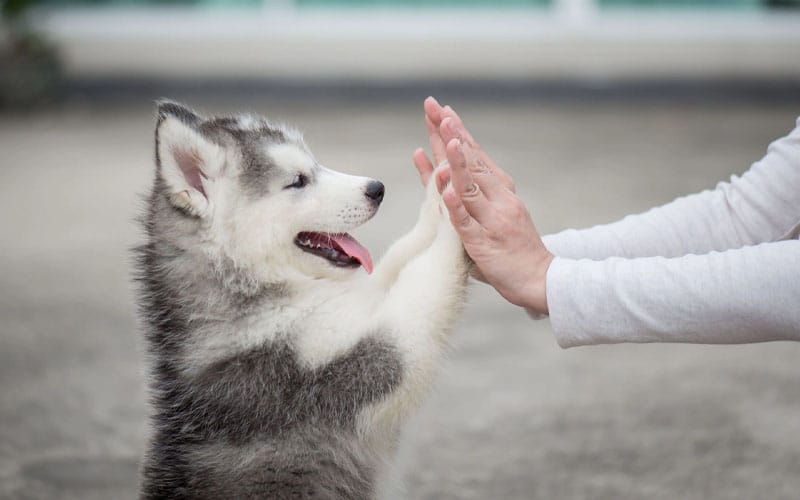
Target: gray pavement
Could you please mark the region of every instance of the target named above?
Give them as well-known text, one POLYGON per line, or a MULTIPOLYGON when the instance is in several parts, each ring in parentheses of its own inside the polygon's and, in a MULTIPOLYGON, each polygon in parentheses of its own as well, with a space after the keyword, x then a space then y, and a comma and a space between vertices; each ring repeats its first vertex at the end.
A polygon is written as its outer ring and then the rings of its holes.
MULTIPOLYGON (((560 350, 553 340, 548 321, 533 322, 486 287, 474 286, 456 337, 456 345, 434 391, 403 436, 397 471, 407 487, 405 497, 425 499, 705 499, 798 498, 800 477, 800 344, 780 343, 741 346, 621 345, 560 350)), ((137 463, 144 444, 146 401, 130 274, 129 248, 141 239, 133 220, 152 171, 152 104, 144 101, 122 105, 72 105, 27 117, 0 116, 0 468, 0 499, 120 499, 136 497, 137 463)), ((796 105, 636 103, 463 102, 456 102, 486 148, 516 177, 521 192, 543 233, 609 221, 706 187, 743 170, 762 155, 769 141, 790 130, 799 111, 796 105)), ((412 222, 422 194, 408 157, 425 140, 418 103, 344 105, 330 102, 192 102, 207 111, 254 110, 301 126, 320 161, 334 168, 377 176, 388 185, 387 197, 379 216, 356 234, 377 255, 412 222)))

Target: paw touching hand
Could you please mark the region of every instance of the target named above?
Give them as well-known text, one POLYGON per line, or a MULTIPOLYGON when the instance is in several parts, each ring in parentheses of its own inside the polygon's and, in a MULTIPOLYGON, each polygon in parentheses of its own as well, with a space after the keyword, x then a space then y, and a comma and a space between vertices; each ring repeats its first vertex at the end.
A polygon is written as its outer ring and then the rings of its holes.
POLYGON ((434 186, 441 192, 452 226, 460 237, 465 249, 474 262, 478 275, 510 302, 539 313, 547 313, 546 275, 554 256, 545 248, 526 207, 516 195, 513 179, 505 172, 480 148, 454 110, 448 106, 442 107, 432 97, 425 100, 426 121, 433 156, 440 168, 435 169, 424 151, 419 148, 414 154, 414 163, 429 193, 434 186))
POLYGON ((446 160, 432 170, 426 185, 426 197, 423 203, 423 211, 430 219, 431 223, 447 216, 447 211, 442 199, 441 194, 445 186, 449 181, 449 168, 446 160))

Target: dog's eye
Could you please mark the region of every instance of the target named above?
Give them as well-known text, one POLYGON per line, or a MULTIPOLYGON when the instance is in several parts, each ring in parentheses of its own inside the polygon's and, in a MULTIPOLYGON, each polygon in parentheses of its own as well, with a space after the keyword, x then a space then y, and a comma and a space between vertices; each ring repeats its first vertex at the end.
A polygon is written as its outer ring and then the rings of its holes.
POLYGON ((303 174, 297 174, 294 179, 292 183, 284 187, 287 189, 291 188, 296 189, 305 187, 308 183, 308 177, 303 174))

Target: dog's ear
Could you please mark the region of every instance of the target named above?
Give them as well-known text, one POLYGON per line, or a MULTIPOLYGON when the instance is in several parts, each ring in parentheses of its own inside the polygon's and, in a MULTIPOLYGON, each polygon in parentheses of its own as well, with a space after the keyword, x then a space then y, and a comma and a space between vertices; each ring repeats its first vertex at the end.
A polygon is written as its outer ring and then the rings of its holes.
POLYGON ((162 100, 157 102, 156 149, 156 162, 168 190, 167 195, 171 203, 178 208, 194 216, 203 216, 207 214, 209 205, 209 188, 215 179, 221 175, 225 160, 225 152, 224 148, 205 137, 199 128, 204 119, 184 106, 171 101, 162 100))

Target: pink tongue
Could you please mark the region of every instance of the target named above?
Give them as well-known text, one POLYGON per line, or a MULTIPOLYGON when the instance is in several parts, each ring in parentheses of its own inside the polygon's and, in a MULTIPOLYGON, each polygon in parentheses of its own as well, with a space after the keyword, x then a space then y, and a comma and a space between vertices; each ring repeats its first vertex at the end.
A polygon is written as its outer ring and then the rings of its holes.
POLYGON ((345 233, 346 234, 331 234, 330 237, 347 255, 358 260, 368 273, 371 274, 373 270, 373 262, 369 251, 350 235, 345 233))

